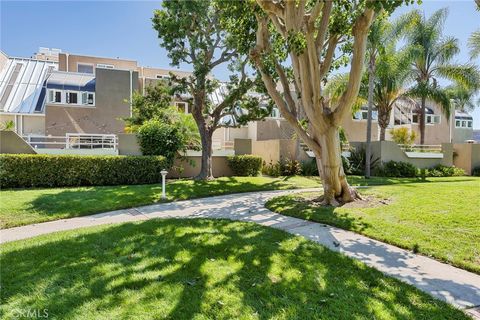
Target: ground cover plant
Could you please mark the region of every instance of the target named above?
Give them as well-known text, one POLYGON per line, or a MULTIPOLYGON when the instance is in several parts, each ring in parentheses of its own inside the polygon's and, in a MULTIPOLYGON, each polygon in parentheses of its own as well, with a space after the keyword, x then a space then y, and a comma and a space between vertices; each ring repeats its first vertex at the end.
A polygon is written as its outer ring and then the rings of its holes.
MULTIPOLYGON (((0 191, 0 227, 5 228, 34 223, 73 217, 155 203, 161 201, 161 184, 142 185, 64 188, 4 190, 0 191)), ((281 177, 277 178, 261 177, 226 177, 208 181, 198 181, 183 179, 169 181, 166 188, 167 194, 167 201, 182 200, 231 193, 283 189, 320 187, 318 178, 296 177, 281 177)))
POLYGON ((0 307, 0 318, 5 319, 13 318, 18 310, 31 309, 46 310, 50 318, 63 319, 308 319, 469 319, 461 311, 418 290, 349 258, 306 240, 281 231, 249 223, 202 219, 149 220, 149 221, 68 231, 2 245, 2 266, 1 271, 2 303, 0 307))
POLYGON ((449 178, 426 178, 424 183, 410 183, 415 179, 398 179, 393 182, 403 181, 407 182, 361 189, 361 193, 366 200, 364 204, 348 205, 338 208, 322 206, 315 202, 315 194, 288 195, 275 198, 266 203, 269 209, 282 214, 324 223, 364 234, 370 237, 421 253, 480 274, 480 222, 479 218, 480 199, 477 194, 480 189, 480 179, 473 177, 451 177, 449 178))

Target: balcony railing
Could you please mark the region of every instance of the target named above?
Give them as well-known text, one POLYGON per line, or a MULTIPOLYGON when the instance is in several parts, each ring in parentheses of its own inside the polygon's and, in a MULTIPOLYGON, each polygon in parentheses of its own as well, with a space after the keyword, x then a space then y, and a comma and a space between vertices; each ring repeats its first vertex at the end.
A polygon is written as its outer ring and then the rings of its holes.
POLYGON ((100 149, 117 150, 118 146, 118 140, 116 135, 110 134, 88 134, 68 133, 64 136, 53 136, 31 135, 23 136, 23 139, 34 148, 57 149, 100 149))

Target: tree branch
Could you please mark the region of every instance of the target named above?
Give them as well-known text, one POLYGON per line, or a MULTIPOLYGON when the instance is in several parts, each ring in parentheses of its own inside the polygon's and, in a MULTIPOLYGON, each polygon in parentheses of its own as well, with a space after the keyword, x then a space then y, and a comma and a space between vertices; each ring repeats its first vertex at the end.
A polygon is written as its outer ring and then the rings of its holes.
POLYGON ((368 31, 373 19, 374 14, 374 10, 367 8, 357 19, 353 27, 352 33, 354 38, 352 59, 350 72, 346 90, 341 97, 338 105, 334 112, 334 116, 333 120, 335 125, 339 125, 344 116, 349 113, 359 91, 365 57, 368 31))

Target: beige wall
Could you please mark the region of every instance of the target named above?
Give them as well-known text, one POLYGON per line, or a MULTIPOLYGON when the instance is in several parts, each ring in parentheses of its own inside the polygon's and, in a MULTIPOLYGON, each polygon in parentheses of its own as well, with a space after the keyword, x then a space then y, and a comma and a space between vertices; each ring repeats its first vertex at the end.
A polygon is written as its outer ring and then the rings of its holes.
MULTIPOLYGON (((285 119, 268 118, 264 120, 256 122, 256 140, 260 141, 264 140, 279 139, 292 139, 294 132, 291 127, 285 119)), ((254 137, 249 137, 251 138, 255 140, 254 137)))
MULTIPOLYGON (((96 76, 95 107, 89 107, 54 105, 47 104, 45 110, 46 134, 57 136, 62 136, 66 133, 85 133, 108 134, 118 134, 124 132, 125 122, 121 119, 130 116, 130 106, 128 101, 130 98, 130 71, 110 69, 98 69, 96 76)), ((132 72, 132 89, 136 91, 138 82, 138 76, 137 72, 132 72)))
POLYGON ((0 153, 5 154, 36 154, 35 150, 19 136, 15 132, 11 131, 0 131, 0 153))
POLYGON ((473 140, 473 129, 471 128, 454 128, 453 141, 453 143, 463 143, 467 140, 473 140))
MULTIPOLYGON (((174 163, 175 168, 171 169, 168 176, 169 178, 190 177, 194 177, 200 172, 201 160, 201 156, 188 156, 187 160, 176 159, 174 163)), ((135 134, 118 134, 119 150, 119 155, 142 155, 135 134)), ((226 156, 212 156, 213 166, 213 174, 215 177, 226 176, 232 176, 233 174, 228 165, 226 156)))
POLYGON ((22 115, 23 121, 23 134, 26 135, 30 134, 41 135, 45 135, 45 117, 43 116, 30 116, 24 115, 23 117, 22 115))
POLYGON ((128 134, 122 133, 124 134, 118 134, 118 143, 119 155, 142 155, 142 153, 135 134, 128 134))
POLYGON ((98 63, 114 65, 115 69, 132 70, 137 70, 137 62, 132 60, 118 59, 98 57, 86 56, 64 53, 59 53, 59 71, 78 72, 77 67, 78 63, 93 64, 95 69, 98 63), (67 60, 68 62, 68 69, 67 66, 67 60))
MULTIPOLYGON (((418 168, 430 168, 440 164, 447 166, 451 166, 453 163, 453 149, 450 144, 442 144, 443 158, 410 157, 407 156, 398 146, 395 142, 389 141, 372 141, 372 153, 374 158, 379 158, 381 162, 396 161, 407 162, 412 164, 418 168)), ((355 142, 351 145, 356 148, 364 147, 364 143, 355 142)))
POLYGON ((45 133, 45 116, 41 115, 17 114, 0 114, 0 121, 2 124, 8 121, 13 121, 16 125, 14 131, 20 135, 29 135, 27 134, 44 135, 45 133))
MULTIPOLYGON (((199 174, 201 165, 201 156, 190 156, 185 160, 176 159, 174 163, 174 167, 181 168, 176 170, 171 170, 167 177, 172 178, 189 178, 197 176, 199 174)), ((213 166, 213 173, 214 177, 233 176, 233 173, 228 165, 227 158, 226 156, 212 156, 213 166)))
POLYGON ((461 168, 465 170, 467 174, 471 175, 473 169, 480 166, 480 144, 473 144, 462 143, 458 144, 453 144, 453 148, 455 153, 453 160, 455 166, 461 168))
MULTIPOLYGON (((342 127, 345 131, 347 138, 349 142, 358 142, 356 141, 362 142, 366 141, 367 121, 365 120, 355 120, 350 116, 346 116, 342 123, 342 127)), ((379 129, 377 121, 372 121, 372 132, 371 130, 372 141, 379 141, 379 129)))

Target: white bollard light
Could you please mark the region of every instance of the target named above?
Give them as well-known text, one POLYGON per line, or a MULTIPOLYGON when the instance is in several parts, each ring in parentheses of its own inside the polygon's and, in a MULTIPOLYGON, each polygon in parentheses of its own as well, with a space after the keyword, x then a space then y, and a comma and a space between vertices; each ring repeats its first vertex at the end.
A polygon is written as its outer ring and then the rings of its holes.
POLYGON ((168 173, 165 169, 160 172, 162 176, 162 199, 165 199, 166 197, 166 188, 165 184, 166 176, 168 173))

